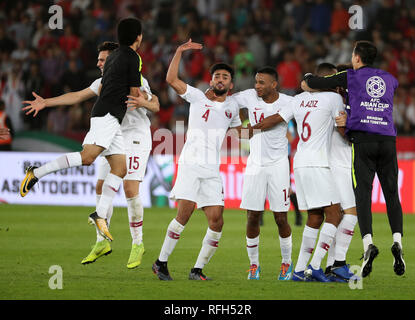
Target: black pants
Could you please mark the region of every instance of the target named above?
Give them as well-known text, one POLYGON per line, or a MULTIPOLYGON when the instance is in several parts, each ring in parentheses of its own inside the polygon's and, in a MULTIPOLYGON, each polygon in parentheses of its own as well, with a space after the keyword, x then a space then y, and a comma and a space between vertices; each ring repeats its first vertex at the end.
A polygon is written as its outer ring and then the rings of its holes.
POLYGON ((355 192, 357 216, 362 238, 367 234, 373 234, 372 229, 372 214, 371 209, 372 187, 375 173, 377 173, 383 192, 386 203, 388 219, 392 233, 398 232, 403 234, 403 217, 401 204, 399 199, 398 186, 398 167, 396 151, 396 141, 387 140, 389 141, 365 142, 353 143, 353 167, 352 171, 354 192, 355 192))

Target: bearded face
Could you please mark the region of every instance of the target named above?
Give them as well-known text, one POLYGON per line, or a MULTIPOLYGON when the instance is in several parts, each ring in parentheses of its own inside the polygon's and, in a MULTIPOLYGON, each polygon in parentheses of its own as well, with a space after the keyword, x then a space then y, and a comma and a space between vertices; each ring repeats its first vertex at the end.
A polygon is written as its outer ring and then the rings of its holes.
POLYGON ((233 86, 232 82, 232 78, 230 74, 227 70, 216 70, 213 75, 210 84, 212 88, 212 89, 216 96, 221 96, 225 95, 231 90, 233 86))

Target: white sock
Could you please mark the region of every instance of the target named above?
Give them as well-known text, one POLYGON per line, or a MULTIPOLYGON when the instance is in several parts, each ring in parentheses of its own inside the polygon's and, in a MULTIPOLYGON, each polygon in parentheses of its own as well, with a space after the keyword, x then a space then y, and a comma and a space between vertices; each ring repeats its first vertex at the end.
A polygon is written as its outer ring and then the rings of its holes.
POLYGON ((401 248, 402 248, 402 241, 401 243, 402 234, 398 232, 394 233, 393 234, 393 242, 398 242, 401 248))
POLYGON ((48 174, 67 168, 81 166, 82 164, 82 158, 80 152, 74 152, 72 153, 68 153, 63 155, 56 159, 46 163, 38 168, 34 169, 33 174, 39 179, 48 174))
POLYGON ((321 262, 326 254, 332 243, 335 237, 337 231, 337 227, 332 224, 328 223, 324 223, 322 227, 317 245, 314 254, 310 263, 311 267, 315 270, 320 270, 321 262))
MULTIPOLYGON (((110 207, 108 210, 106 220, 107 218, 107 223, 109 229, 110 226, 110 222, 113 212, 113 206, 112 203, 110 207)), ((97 242, 99 242, 104 240, 106 239, 102 236, 97 227, 96 226, 97 242)), ((96 206, 98 206, 101 197, 102 196, 97 194, 96 197, 96 206)))
POLYGON ((159 257, 159 261, 165 262, 167 261, 169 256, 173 251, 180 237, 180 235, 184 229, 185 226, 181 225, 176 219, 173 219, 168 226, 165 238, 159 257))
POLYGON ((107 214, 112 204, 113 199, 118 191, 123 179, 111 173, 109 173, 105 179, 103 184, 101 197, 98 205, 96 209, 97 215, 101 218, 107 218, 107 214))
POLYGON ((292 235, 289 236, 285 238, 283 238, 279 236, 280 246, 282 258, 282 263, 289 264, 291 264, 292 243, 292 235))
POLYGON ((373 243, 372 235, 371 234, 367 234, 363 237, 362 241, 363 239, 363 244, 364 252, 366 252, 367 251, 370 244, 374 244, 373 243))
POLYGON ((335 239, 334 237, 333 242, 329 249, 327 253, 327 258, 326 267, 330 267, 333 266, 335 259, 336 241, 336 237, 335 239))
POLYGON ((357 216, 350 214, 345 214, 338 227, 335 239, 335 261, 346 261, 346 255, 350 245, 354 232, 354 228, 357 222, 357 216))
POLYGON ((300 250, 295 269, 295 272, 300 272, 305 270, 307 266, 307 264, 312 254, 317 238, 319 230, 319 229, 312 228, 306 225, 303 232, 302 241, 300 250))
MULTIPOLYGON (((105 239, 100 233, 98 228, 96 226, 96 230, 97 240, 95 241, 99 242, 103 241, 105 239)), ((98 205, 101 197, 102 196, 97 194, 96 197, 96 208, 98 205)))
POLYGON ((259 235, 255 238, 250 238, 246 237, 247 247, 246 245, 249 261, 250 259, 250 265, 254 265, 252 264, 259 266, 259 235))
POLYGON ((210 260, 216 251, 218 247, 218 244, 222 234, 222 232, 216 232, 208 228, 205 236, 202 243, 202 247, 196 262, 194 266, 194 268, 198 268, 203 269, 203 268, 210 260))
POLYGON ((129 224, 130 226, 130 231, 132 239, 132 243, 138 245, 142 243, 143 233, 142 235, 143 215, 143 207, 139 196, 135 196, 137 197, 127 199, 129 224))

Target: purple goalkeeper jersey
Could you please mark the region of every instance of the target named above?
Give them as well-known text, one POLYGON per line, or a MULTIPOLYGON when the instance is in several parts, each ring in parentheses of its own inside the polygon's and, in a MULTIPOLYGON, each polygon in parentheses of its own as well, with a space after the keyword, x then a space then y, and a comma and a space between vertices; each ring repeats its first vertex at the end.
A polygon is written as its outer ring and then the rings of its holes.
POLYGON ((394 93, 398 85, 398 81, 392 75, 385 71, 368 67, 347 71, 347 80, 348 94, 350 109, 348 109, 348 114, 346 126, 347 131, 361 131, 369 133, 390 136, 396 136, 396 128, 393 121, 393 99, 394 93))

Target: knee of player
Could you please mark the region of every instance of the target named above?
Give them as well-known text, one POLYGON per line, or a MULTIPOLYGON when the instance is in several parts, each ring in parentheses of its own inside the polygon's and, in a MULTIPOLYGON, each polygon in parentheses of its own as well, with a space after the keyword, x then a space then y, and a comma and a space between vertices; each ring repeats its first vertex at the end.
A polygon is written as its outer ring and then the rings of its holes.
POLYGON ((224 222, 222 217, 216 217, 214 218, 210 218, 209 221, 209 228, 214 231, 220 232, 222 229, 224 222))
POLYGON ((127 186, 124 183, 124 190, 125 196, 127 199, 136 197, 137 195, 138 197, 138 190, 136 190, 131 187, 127 186))
POLYGON ((287 215, 282 213, 274 213, 274 216, 276 224, 280 227, 286 225, 288 222, 287 215))
POLYGON ((261 216, 263 213, 264 212, 254 211, 248 211, 247 214, 247 222, 248 226, 254 226, 259 225, 261 217, 261 216))
POLYGON ((82 157, 82 165, 90 166, 95 160, 96 158, 94 156, 88 155, 83 154, 82 157))
POLYGON ((127 169, 126 166, 122 166, 120 167, 115 170, 117 172, 113 173, 120 177, 123 178, 125 177, 127 173, 127 169))

